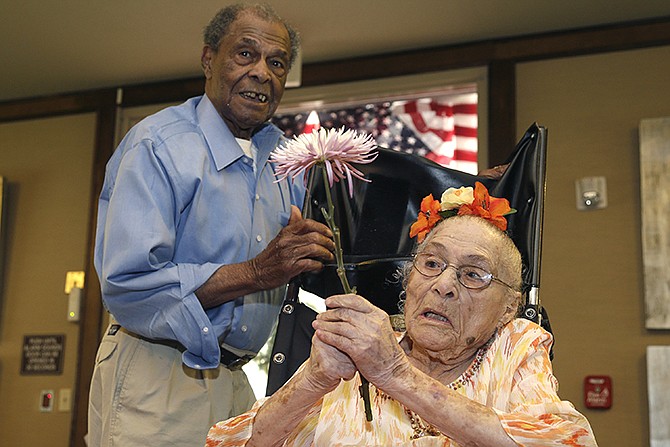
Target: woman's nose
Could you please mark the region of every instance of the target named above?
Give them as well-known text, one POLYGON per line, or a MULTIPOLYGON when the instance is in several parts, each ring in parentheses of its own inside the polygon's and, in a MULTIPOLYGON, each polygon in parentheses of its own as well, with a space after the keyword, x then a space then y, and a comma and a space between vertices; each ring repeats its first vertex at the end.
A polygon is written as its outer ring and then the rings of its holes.
POLYGON ((434 279, 434 284, 433 286, 436 292, 438 292, 442 297, 447 298, 451 297, 456 295, 458 291, 458 285, 459 283, 457 270, 451 266, 447 266, 443 272, 434 279))

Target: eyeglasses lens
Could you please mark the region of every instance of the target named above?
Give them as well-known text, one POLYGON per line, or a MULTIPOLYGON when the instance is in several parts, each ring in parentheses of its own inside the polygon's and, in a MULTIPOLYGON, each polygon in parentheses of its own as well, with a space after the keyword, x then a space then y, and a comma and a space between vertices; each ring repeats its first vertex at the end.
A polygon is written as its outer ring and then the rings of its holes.
MULTIPOLYGON (((467 288, 476 289, 484 288, 489 285, 492 279, 492 275, 485 270, 474 266, 461 266, 456 269, 457 277, 460 283, 467 288)), ((414 263, 414 267, 423 275, 429 277, 436 277, 446 270, 450 265, 440 258, 429 253, 420 253, 415 256, 414 263)))

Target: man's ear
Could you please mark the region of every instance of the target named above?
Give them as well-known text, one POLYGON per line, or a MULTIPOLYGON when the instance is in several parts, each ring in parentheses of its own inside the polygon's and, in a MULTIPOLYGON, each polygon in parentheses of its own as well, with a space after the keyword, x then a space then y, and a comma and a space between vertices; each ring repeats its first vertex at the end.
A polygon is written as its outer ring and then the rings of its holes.
POLYGON ((213 50, 209 46, 205 45, 203 48, 201 58, 201 65, 206 78, 207 79, 211 78, 212 74, 211 69, 212 58, 213 54, 213 50))

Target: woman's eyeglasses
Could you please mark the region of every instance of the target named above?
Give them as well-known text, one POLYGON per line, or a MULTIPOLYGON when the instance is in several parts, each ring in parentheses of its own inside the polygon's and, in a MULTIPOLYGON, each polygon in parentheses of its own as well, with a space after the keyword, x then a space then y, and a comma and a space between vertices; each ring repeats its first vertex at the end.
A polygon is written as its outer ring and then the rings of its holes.
POLYGON ((493 280, 513 290, 517 289, 497 278, 491 273, 479 267, 466 265, 457 267, 448 263, 436 255, 429 253, 420 253, 414 255, 413 266, 422 275, 428 277, 437 277, 450 267, 454 269, 458 280, 460 284, 469 289, 482 289, 488 287, 493 280))

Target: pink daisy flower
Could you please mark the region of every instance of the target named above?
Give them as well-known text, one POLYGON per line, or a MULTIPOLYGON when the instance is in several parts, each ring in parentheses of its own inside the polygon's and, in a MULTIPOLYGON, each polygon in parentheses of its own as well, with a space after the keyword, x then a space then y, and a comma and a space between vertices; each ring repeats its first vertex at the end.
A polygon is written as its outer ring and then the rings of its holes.
POLYGON ((270 161, 276 164, 275 172, 279 181, 289 178, 294 179, 302 173, 307 183, 308 172, 314 166, 320 164, 324 165, 330 186, 342 179, 346 179, 350 197, 354 196, 352 178, 356 178, 368 182, 364 177, 363 173, 354 167, 352 163, 365 164, 370 163, 377 157, 376 144, 371 135, 359 134, 354 130, 342 128, 338 129, 330 129, 320 128, 309 134, 302 134, 287 142, 275 149, 270 156, 270 161))

